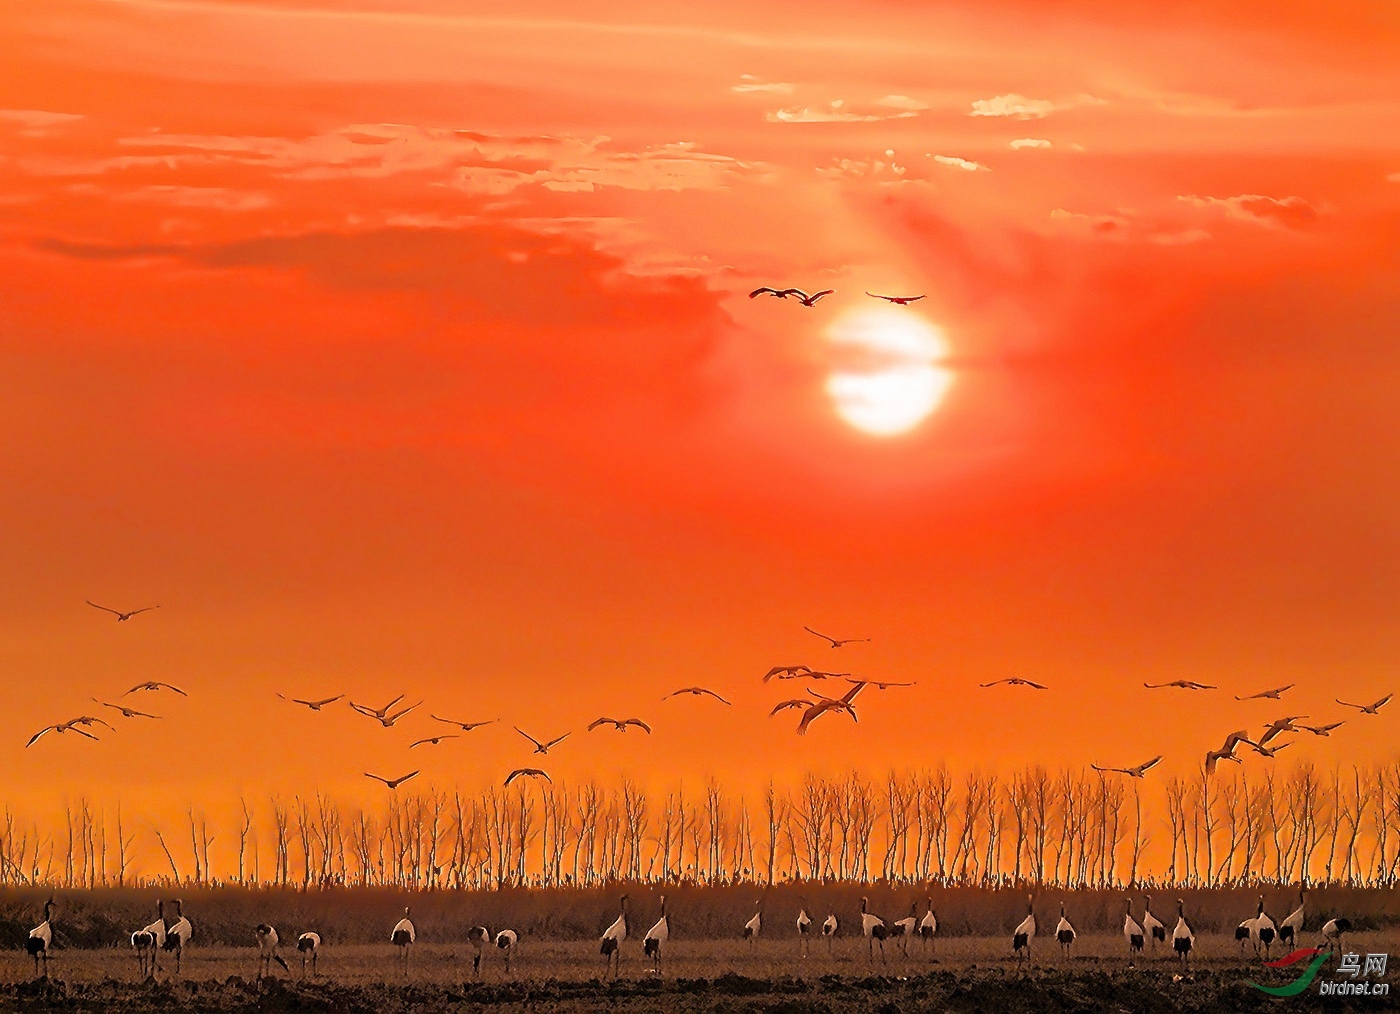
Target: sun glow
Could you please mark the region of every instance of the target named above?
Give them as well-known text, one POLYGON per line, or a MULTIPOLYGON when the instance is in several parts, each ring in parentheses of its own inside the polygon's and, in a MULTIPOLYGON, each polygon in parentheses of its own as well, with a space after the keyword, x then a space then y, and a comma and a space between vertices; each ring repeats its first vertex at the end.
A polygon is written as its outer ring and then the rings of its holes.
POLYGON ((824 386, 839 416, 856 429, 877 436, 894 436, 913 429, 939 407, 953 381, 953 373, 937 364, 949 351, 943 332, 912 310, 879 305, 854 311, 835 320, 825 334, 833 349, 834 361, 824 386))

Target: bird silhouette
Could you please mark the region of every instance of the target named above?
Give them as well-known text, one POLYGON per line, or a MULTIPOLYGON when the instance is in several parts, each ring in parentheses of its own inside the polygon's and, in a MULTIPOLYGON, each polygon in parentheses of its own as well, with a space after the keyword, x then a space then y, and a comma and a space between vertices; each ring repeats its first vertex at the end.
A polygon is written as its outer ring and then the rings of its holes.
POLYGON ((547 773, 540 769, 534 768, 521 768, 513 770, 509 773, 504 782, 504 786, 509 786, 513 780, 519 777, 541 777, 552 784, 552 780, 547 773))
POLYGON ((389 702, 383 707, 379 709, 372 709, 352 701, 348 702, 353 709, 363 714, 379 719, 383 719, 392 707, 404 698, 406 694, 400 694, 389 702))
POLYGON ((389 789, 394 790, 400 785, 416 776, 420 773, 418 769, 397 778, 390 779, 367 772, 365 772, 366 777, 383 782, 389 789))
POLYGON ((687 694, 696 696, 703 695, 708 695, 713 697, 728 706, 732 703, 715 692, 706 688, 695 686, 696 687, 681 688, 662 698, 663 701, 669 698, 687 694))
POLYGON ((648 724, 637 718, 630 718, 626 720, 620 720, 604 717, 600 717, 588 726, 586 730, 591 731, 603 725, 610 724, 614 725, 619 732, 625 732, 626 728, 633 725, 639 727, 649 734, 653 731, 648 724))
POLYGON ((498 719, 476 722, 463 722, 442 718, 431 713, 430 716, 433 720, 458 727, 464 732, 469 732, 479 727, 499 721, 498 719))
POLYGON ((454 738, 460 738, 460 734, 446 734, 442 735, 420 739, 410 744, 410 749, 426 744, 437 745, 443 740, 454 738))
POLYGON ((572 733, 566 733, 546 743, 542 743, 523 731, 519 727, 515 727, 515 731, 531 741, 535 746, 534 753, 547 754, 550 749, 558 744, 568 737, 572 733))
POLYGON ((1329 736, 1331 731, 1345 724, 1346 722, 1342 721, 1321 726, 1311 726, 1304 724, 1298 724, 1297 729, 1306 731, 1319 736, 1325 737, 1329 736))
POLYGON ((61 723, 46 727, 33 735, 25 745, 27 749, 48 733, 53 732, 61 734, 67 732, 74 732, 97 742, 98 738, 72 723, 61 723))
POLYGON ((871 638, 850 638, 840 639, 834 638, 816 631, 808 626, 804 625, 803 629, 808 632, 828 641, 833 648, 838 648, 849 643, 860 643, 869 642, 871 638))
POLYGON ((92 698, 97 704, 117 710, 126 718, 133 718, 140 717, 152 719, 161 719, 162 717, 117 704, 101 701, 96 698, 92 698))
POLYGON ((384 728, 393 727, 397 721, 424 703, 421 701, 402 709, 397 712, 383 716, 379 716, 367 709, 363 709, 352 704, 355 709, 366 716, 376 718, 384 728))
POLYGON ((1297 684, 1290 684, 1285 686, 1276 688, 1245 696, 1235 695, 1235 699, 1241 701, 1255 699, 1267 699, 1280 700, 1282 694, 1297 684))
POLYGON ((319 711, 325 706, 343 699, 345 695, 341 694, 336 696, 314 701, 301 699, 289 698, 279 692, 277 695, 280 699, 288 700, 292 703, 298 704, 306 706, 313 711, 319 711))
POLYGON ((1020 677, 1012 677, 978 685, 981 687, 986 688, 1002 684, 1026 686, 1040 690, 1047 690, 1048 686, 1020 677))
POLYGON ((1182 679, 1158 684, 1152 684, 1144 682, 1143 686, 1150 689, 1167 688, 1178 688, 1192 690, 1204 690, 1217 689, 1216 685, 1207 685, 1189 680, 1182 679))
POLYGON ((183 696, 189 696, 186 692, 175 686, 167 683, 156 681, 145 681, 134 686, 120 696, 125 696, 140 691, 158 691, 162 689, 167 689, 183 696))
POLYGON ((809 725, 823 714, 833 711, 843 711, 851 716, 854 721, 858 722, 858 717, 853 706, 853 701, 864 688, 865 684, 858 684, 839 699, 825 698, 810 690, 808 692, 819 699, 805 711, 797 729, 798 735, 806 735, 809 725))
POLYGON ((865 294, 874 298, 885 300, 894 304, 903 306, 915 301, 925 298, 925 295, 898 297, 872 293, 867 290, 865 294))
POLYGON ((1205 761, 1205 769, 1208 776, 1213 774, 1219 761, 1226 760, 1238 763, 1242 763, 1241 759, 1234 754, 1239 742, 1247 740, 1248 736, 1244 729, 1227 735, 1222 747, 1218 750, 1208 752, 1205 761))
POLYGON ((796 699, 791 699, 780 702, 770 711, 770 717, 776 716, 780 712, 790 708, 810 708, 814 706, 816 702, 801 698, 796 699))
POLYGON ((1299 719, 1309 717, 1305 715, 1291 716, 1276 720, 1268 724, 1258 742, 1261 746, 1266 744, 1280 735, 1287 732, 1296 732, 1297 728, 1293 723, 1299 719))
POLYGON ((776 677, 780 679, 796 678, 812 671, 810 667, 802 665, 794 666, 776 666, 770 669, 762 678, 765 683, 776 677))
POLYGON ((87 604, 95 608, 112 614, 116 616, 118 622, 125 622, 134 616, 144 612, 159 608, 160 606, 151 606, 125 612, 99 605, 89 600, 85 600, 87 604))
POLYGON ((1369 705, 1364 705, 1351 703, 1335 699, 1337 703, 1350 707, 1358 709, 1362 713, 1374 715, 1378 714, 1380 708, 1392 699, 1393 694, 1388 694, 1374 703, 1369 705))
POLYGON ((1125 768, 1102 766, 1091 764, 1092 768, 1097 771, 1122 773, 1135 778, 1142 778, 1145 772, 1157 764, 1163 759, 1161 754, 1150 760, 1130 768, 1125 768))
POLYGON ((847 678, 848 683, 866 686, 873 686, 882 691, 891 687, 908 687, 916 685, 916 681, 902 682, 898 682, 875 680, 864 678, 847 678))
POLYGON ((777 289, 765 286, 754 290, 749 294, 749 298, 754 298, 762 294, 770 294, 780 299, 784 299, 790 296, 795 296, 804 306, 813 307, 822 297, 834 293, 834 289, 822 290, 810 295, 800 288, 777 289))

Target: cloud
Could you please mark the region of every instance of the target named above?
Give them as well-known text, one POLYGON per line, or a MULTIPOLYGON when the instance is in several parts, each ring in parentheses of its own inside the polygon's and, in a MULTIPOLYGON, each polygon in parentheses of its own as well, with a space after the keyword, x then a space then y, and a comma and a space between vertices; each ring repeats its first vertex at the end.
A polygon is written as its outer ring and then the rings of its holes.
POLYGON ((1010 117, 1020 119, 1043 119, 1055 111, 1086 105, 1103 105, 1106 101, 1089 95, 1082 94, 1067 100, 1055 101, 1028 98, 1018 93, 1011 93, 987 99, 977 100, 972 103, 972 110, 968 115, 975 117, 1010 117))
POLYGON ((731 90, 738 93, 760 93, 791 94, 795 89, 791 83, 781 82, 766 82, 754 75, 745 74, 741 76, 741 83, 731 86, 731 90))
POLYGON ((805 106, 781 108, 766 115, 767 122, 801 123, 876 122, 876 121, 914 117, 918 115, 918 110, 903 108, 891 113, 858 113, 844 108, 844 100, 833 100, 828 108, 824 109, 805 106))
POLYGON ((930 108, 927 104, 907 96, 896 94, 887 95, 876 101, 877 105, 898 109, 916 111, 921 111, 930 108))
POLYGON ((1296 196, 1277 198, 1254 194, 1244 194, 1226 198, 1191 195, 1180 195, 1177 200, 1198 208, 1222 210, 1228 218, 1265 226, 1300 229, 1312 224, 1319 216, 1318 210, 1303 198, 1296 196))
POLYGON ((1160 229, 1153 223, 1141 221, 1137 213, 1129 209, 1118 209, 1114 213, 1089 214, 1058 208, 1051 211, 1050 218, 1058 224, 1085 237, 1100 241, 1143 242, 1164 246, 1176 246, 1206 241, 1212 238, 1208 232, 1198 228, 1176 229, 1160 229))
POLYGON ((1013 117, 1021 119, 1043 118, 1055 110, 1055 104, 1047 100, 1033 100, 1017 93, 995 96, 991 99, 976 100, 972 104, 972 110, 968 115, 976 117, 1013 117))
POLYGON ((1395 172, 1387 175, 1385 179, 1389 182, 1400 183, 1400 172, 1395 172))
POLYGON ((1053 143, 1049 140, 1034 138, 1021 138, 1010 141, 1010 147, 1015 150, 1028 149, 1049 149, 1053 147, 1053 143))
POLYGON ((941 155, 932 155, 934 161, 944 165, 967 171, 990 171, 988 167, 978 162, 957 157, 941 155))
POLYGON ((84 118, 81 114, 29 109, 0 109, 0 123, 10 123, 18 125, 17 133, 21 136, 35 138, 52 136, 58 132, 58 128, 84 118))

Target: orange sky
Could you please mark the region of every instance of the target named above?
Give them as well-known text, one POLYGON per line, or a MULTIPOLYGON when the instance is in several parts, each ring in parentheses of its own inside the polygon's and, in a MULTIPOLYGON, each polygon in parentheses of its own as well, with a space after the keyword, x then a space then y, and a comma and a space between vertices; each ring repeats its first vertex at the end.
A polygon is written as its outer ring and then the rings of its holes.
MULTIPOLYGON (((317 787, 377 799, 362 769, 481 785, 530 758, 504 722, 424 755, 405 746, 434 725, 416 713, 391 733, 344 709, 316 717, 278 701, 274 691, 380 700, 402 691, 442 715, 507 719, 541 735, 576 733, 549 761, 555 775, 754 779, 818 768, 1139 761, 1166 752, 1163 770, 1186 771, 1228 731, 1275 714, 1274 705, 1143 691, 1142 681, 1192 677, 1243 693, 1297 681, 1286 711, 1340 719, 1333 695, 1370 700, 1397 689, 1400 460, 1400 17, 1391 3, 1189 3, 1151 14, 1100 1, 915 4, 463 4, 434 1, 49 0, 0 6, 0 727, 0 758, 18 802, 78 794, 168 802, 317 787), (939 408, 908 433, 872 437, 835 413, 825 385, 840 353, 826 329, 873 304, 861 291, 928 293, 906 311, 942 329, 954 380, 939 408), (834 663, 919 686, 866 696, 858 728, 837 716, 802 740, 765 711, 789 689, 757 682, 772 663, 834 663), (147 677, 185 685, 189 701, 144 700, 168 720, 91 743, 62 736, 23 750, 29 733, 147 677), (745 294, 768 282, 837 290, 813 309, 745 294), (651 739, 581 730, 602 712, 654 721, 651 739), (735 708, 660 694, 697 682, 733 698, 735 708), (164 607, 120 626, 82 603, 164 607), (1015 673, 1051 684, 1044 695, 974 685, 1015 673), (874 638, 833 653, 800 628, 874 638)), ((1396 711, 1292 751, 1329 764, 1391 756, 1396 711)))

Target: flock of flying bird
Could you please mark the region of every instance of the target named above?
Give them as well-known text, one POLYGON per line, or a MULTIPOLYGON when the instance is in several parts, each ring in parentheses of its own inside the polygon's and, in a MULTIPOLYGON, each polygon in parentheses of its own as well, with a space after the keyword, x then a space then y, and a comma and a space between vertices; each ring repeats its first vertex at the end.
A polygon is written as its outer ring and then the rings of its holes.
MULTIPOLYGON (((834 293, 835 289, 826 289, 810 294, 799 288, 793 287, 779 289, 763 285, 748 294, 751 299, 767 293, 781 300, 792 296, 804 306, 814 307, 819 300, 826 296, 834 293)), ((893 296, 877 294, 866 291, 866 296, 887 301, 893 304, 903 306, 924 298, 923 294, 912 296, 893 296)))
MULTIPOLYGON (((915 685, 913 681, 901 682, 853 677, 850 672, 836 672, 804 665, 772 666, 761 680, 843 680, 850 687, 837 696, 808 687, 806 696, 777 701, 769 713, 770 718, 792 708, 803 712, 795 732, 805 736, 814 721, 826 714, 844 713, 858 723, 855 700, 868 685, 882 690, 915 685)), ((1242 744, 1269 759, 1294 741, 1278 739, 1285 734, 1305 732, 1325 738, 1346 723, 1340 720, 1313 726, 1301 722, 1307 715, 1289 715, 1266 724, 1256 738, 1247 729, 1229 733, 1220 749, 1206 752, 1204 766, 1207 775, 1213 774, 1220 761, 1243 763, 1236 751, 1242 744)), ((424 704, 423 700, 394 710, 406 697, 402 693, 377 709, 349 700, 350 709, 389 729, 424 704)), ((46 735, 71 732, 96 741, 93 726, 115 727, 99 715, 83 715, 39 729, 25 745, 32 746, 46 735)), ((500 720, 462 721, 432 714, 430 719, 458 730, 424 736, 409 743, 409 749, 437 745, 500 720)), ((650 736, 653 727, 642 719, 601 716, 587 725, 587 732, 610 726, 620 733, 635 727, 650 736)), ((1092 764, 1094 770, 1141 778, 1164 758, 1161 754, 1131 767, 1092 764)), ((532 754, 544 756, 570 736, 570 732, 542 741, 515 725, 515 731, 533 746, 532 754)), ((1180 679, 1162 683, 1143 683, 1150 690, 1214 691, 1218 686, 1180 679)), ((1000 686, 1025 687, 1039 691, 1050 690, 1047 685, 1016 675, 979 684, 984 689, 1000 686)), ((279 692, 278 697, 317 713, 346 697, 342 694, 319 699, 289 698, 279 692)), ((693 686, 676 689, 661 700, 682 696, 710 696, 727 707, 733 703, 707 687, 693 686)), ((503 779, 506 787, 519 778, 538 778, 552 783, 549 773, 538 767, 516 767, 503 779)), ((1234 695, 1236 701, 1279 700, 1297 684, 1290 684, 1247 695, 1234 695)), ((119 712, 124 719, 156 719, 160 716, 125 705, 93 699, 96 703, 119 712)), ((165 682, 150 680, 137 684, 121 695, 166 690, 188 697, 184 690, 165 682)), ((1367 715, 1377 715, 1394 695, 1388 694, 1371 704, 1358 704, 1337 699, 1337 703, 1367 715)), ((803 629, 838 650, 848 644, 869 642, 871 638, 836 638, 804 625, 803 629)), ((368 772, 364 775, 394 790, 422 772, 416 769, 392 778, 368 772)), ((90 606, 116 616, 120 623, 159 606, 122 611, 87 601, 90 606)), ((765 289, 754 290, 752 297, 768 291, 781 298, 802 291, 765 289)), ((876 297, 902 303, 923 297, 876 297)))

